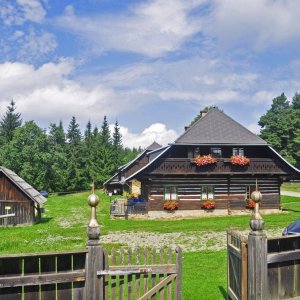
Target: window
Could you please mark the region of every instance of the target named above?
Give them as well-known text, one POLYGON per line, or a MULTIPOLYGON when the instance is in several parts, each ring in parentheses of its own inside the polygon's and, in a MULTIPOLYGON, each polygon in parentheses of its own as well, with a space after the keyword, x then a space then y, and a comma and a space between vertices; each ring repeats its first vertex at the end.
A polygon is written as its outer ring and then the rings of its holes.
POLYGON ((245 189, 245 199, 250 199, 251 197, 252 192, 256 190, 256 186, 252 185, 253 186, 246 186, 245 189))
POLYGON ((207 186, 201 186, 200 191, 200 200, 213 200, 215 198, 214 191, 214 186, 209 185, 207 186))
POLYGON ((221 148, 216 147, 212 147, 214 148, 211 148, 211 155, 216 158, 218 158, 222 157, 222 152, 221 148))
POLYGON ((233 153, 232 151, 233 155, 237 155, 244 156, 244 148, 233 148, 233 153))
POLYGON ((165 186, 164 199, 165 201, 170 200, 177 200, 178 196, 177 198, 177 190, 176 186, 165 186))

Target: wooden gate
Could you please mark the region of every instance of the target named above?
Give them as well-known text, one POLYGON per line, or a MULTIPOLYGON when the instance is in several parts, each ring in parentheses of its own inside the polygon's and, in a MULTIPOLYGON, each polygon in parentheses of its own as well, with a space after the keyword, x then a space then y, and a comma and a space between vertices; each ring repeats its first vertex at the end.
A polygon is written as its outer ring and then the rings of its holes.
POLYGON ((104 269, 97 272, 98 276, 102 277, 104 288, 104 299, 137 299, 141 300, 152 299, 173 299, 180 300, 182 295, 181 281, 182 271, 182 255, 181 250, 178 246, 174 252, 170 249, 137 249, 133 252, 130 248, 126 251, 123 247, 118 254, 114 248, 110 254, 104 250, 104 269))
POLYGON ((94 295, 85 291, 90 287, 89 280, 96 284, 97 295, 96 299, 103 300, 114 299, 172 299, 181 300, 182 255, 179 246, 174 252, 170 249, 138 249, 134 250, 121 248, 121 250, 112 249, 110 253, 99 246, 96 250, 104 255, 96 256, 95 252, 77 251, 12 255, 6 255, 0 256, 0 300, 44 299, 71 300, 94 299, 94 295), (93 269, 87 269, 88 260, 94 260, 93 269), (98 256, 102 262, 94 261, 98 256), (103 266, 102 270, 98 269, 99 264, 103 266), (91 276, 98 276, 97 280, 91 276))
POLYGON ((227 235, 228 269, 228 295, 229 299, 238 300, 247 300, 247 243, 246 238, 244 238, 237 233, 232 231, 228 231, 227 235))

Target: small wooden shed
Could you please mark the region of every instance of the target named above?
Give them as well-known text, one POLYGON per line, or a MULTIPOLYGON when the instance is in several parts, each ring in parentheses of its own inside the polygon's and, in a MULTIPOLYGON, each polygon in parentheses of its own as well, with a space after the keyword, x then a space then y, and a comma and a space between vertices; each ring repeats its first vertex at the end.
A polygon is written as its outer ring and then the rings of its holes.
POLYGON ((41 216, 41 207, 47 200, 35 189, 16 174, 12 171, 4 167, 0 167, 0 217, 0 226, 5 225, 33 224, 39 221, 41 216), (15 216, 3 218, 3 216, 8 214, 15 214, 15 216))

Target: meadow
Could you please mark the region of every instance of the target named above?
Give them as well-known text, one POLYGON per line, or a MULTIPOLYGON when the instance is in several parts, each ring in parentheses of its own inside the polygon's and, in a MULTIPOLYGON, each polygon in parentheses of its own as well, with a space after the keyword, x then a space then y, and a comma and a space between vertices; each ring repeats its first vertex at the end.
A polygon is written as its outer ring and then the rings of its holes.
MULTIPOLYGON (((86 239, 86 226, 89 219, 90 210, 87 204, 87 198, 90 192, 65 195, 51 195, 45 206, 46 210, 40 223, 33 226, 27 226, 0 228, 0 253, 4 254, 17 253, 26 253, 85 249, 86 239)), ((97 192, 101 200, 97 214, 102 236, 116 232, 146 232, 160 234, 181 232, 192 235, 200 235, 224 232, 229 227, 241 230, 248 230, 250 216, 237 216, 215 217, 180 220, 111 220, 109 216, 109 197, 100 192, 97 192)), ((193 252, 183 252, 183 299, 226 299, 227 269, 226 271, 227 259, 226 250, 217 251, 208 250, 193 252)), ((266 230, 275 230, 279 232, 288 224, 295 220, 300 218, 300 198, 282 196, 282 206, 284 213, 264 216, 266 230)), ((109 249, 113 246, 119 248, 124 245, 120 243, 106 243, 102 245, 109 249)), ((173 243, 178 241, 169 241, 173 243)))

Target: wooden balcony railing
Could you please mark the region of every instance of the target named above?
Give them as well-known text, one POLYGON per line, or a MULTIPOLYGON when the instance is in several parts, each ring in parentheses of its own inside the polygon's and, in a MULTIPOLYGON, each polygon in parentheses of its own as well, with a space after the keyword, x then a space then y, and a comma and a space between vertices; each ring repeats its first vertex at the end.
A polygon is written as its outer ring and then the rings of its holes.
POLYGON ((165 159, 159 159, 154 162, 146 171, 146 173, 151 174, 197 174, 201 173, 220 174, 244 174, 287 174, 284 168, 277 162, 270 158, 251 158, 250 163, 246 166, 231 165, 230 159, 226 158, 219 158, 215 164, 208 165, 202 166, 196 166, 191 159, 173 158, 169 158, 165 159))

